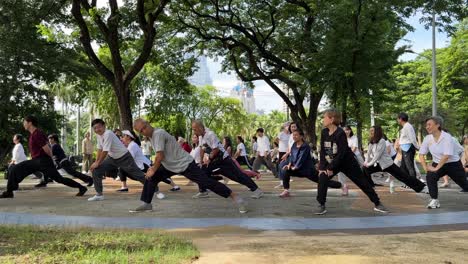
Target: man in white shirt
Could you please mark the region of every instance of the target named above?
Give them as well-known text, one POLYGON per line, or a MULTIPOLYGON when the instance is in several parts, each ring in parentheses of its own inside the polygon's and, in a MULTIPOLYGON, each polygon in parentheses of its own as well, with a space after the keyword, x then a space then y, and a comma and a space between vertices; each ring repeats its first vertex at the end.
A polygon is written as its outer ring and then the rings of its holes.
POLYGON ((245 203, 242 198, 232 191, 226 186, 209 177, 194 161, 190 154, 183 150, 173 137, 163 129, 154 128, 146 121, 142 119, 138 119, 134 121, 134 129, 141 134, 149 138, 156 155, 153 164, 148 170, 145 175, 146 179, 141 197, 143 204, 130 212, 137 212, 152 211, 152 206, 151 202, 154 194, 155 188, 160 181, 173 175, 180 174, 203 187, 209 189, 219 195, 226 198, 230 196, 237 205, 240 213, 246 213, 247 211, 245 203))
POLYGON ((259 170, 261 165, 265 165, 269 170, 271 170, 275 177, 278 177, 276 167, 272 164, 271 160, 270 151, 271 153, 270 147, 270 143, 268 137, 264 135, 264 129, 262 128, 258 128, 257 131, 257 150, 256 157, 253 164, 253 169, 256 173, 259 170))
POLYGON ((106 130, 105 122, 101 119, 96 119, 92 121, 92 127, 97 136, 97 157, 95 162, 90 167, 90 171, 92 172, 96 194, 95 196, 88 199, 88 201, 104 201, 102 181, 107 171, 116 170, 119 168, 124 171, 134 179, 144 183, 145 179, 144 174, 137 165, 134 159, 119 138, 110 130, 106 130))
POLYGON ((414 159, 416 151, 419 148, 414 129, 412 125, 408 121, 409 116, 405 113, 400 113, 397 120, 398 124, 402 126, 402 128, 400 131, 399 145, 402 152, 401 169, 405 171, 410 177, 416 177, 416 172, 414 164, 414 159))
MULTIPOLYGON (((204 153, 209 154, 209 158, 206 162, 202 160, 202 164, 206 166, 206 171, 211 174, 213 171, 224 176, 249 188, 253 192, 251 197, 257 199, 263 196, 263 191, 256 185, 254 181, 239 169, 235 164, 230 156, 224 149, 223 145, 214 133, 214 132, 205 127, 202 121, 198 120, 194 120, 192 123, 192 130, 199 138, 199 143, 201 147, 201 156, 203 157, 204 153)), ((206 197, 207 194, 205 189, 201 187, 197 198, 206 197)))

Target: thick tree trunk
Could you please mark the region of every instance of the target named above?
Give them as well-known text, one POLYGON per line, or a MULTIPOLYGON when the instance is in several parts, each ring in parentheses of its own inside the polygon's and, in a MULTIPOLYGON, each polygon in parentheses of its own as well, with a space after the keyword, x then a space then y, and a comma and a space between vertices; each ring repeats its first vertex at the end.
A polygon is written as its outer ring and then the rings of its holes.
POLYGON ((316 94, 311 94, 310 99, 309 111, 308 115, 304 117, 300 115, 298 108, 290 108, 291 113, 291 117, 299 126, 303 131, 305 135, 305 140, 310 143, 316 146, 317 140, 316 127, 316 123, 318 112, 318 106, 322 97, 323 93, 314 93, 316 94))
POLYGON ((130 104, 130 92, 128 87, 124 87, 126 86, 123 81, 118 82, 120 81, 117 80, 114 84, 114 91, 116 95, 119 109, 120 119, 120 129, 123 130, 132 130, 132 112, 130 104))

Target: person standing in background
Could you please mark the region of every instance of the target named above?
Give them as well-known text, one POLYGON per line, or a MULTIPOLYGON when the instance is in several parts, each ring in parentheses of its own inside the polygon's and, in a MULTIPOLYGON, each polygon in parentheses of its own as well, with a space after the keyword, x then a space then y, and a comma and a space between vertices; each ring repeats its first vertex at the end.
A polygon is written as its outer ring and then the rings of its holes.
POLYGON ((141 142, 141 146, 143 154, 143 155, 151 161, 151 154, 152 150, 151 143, 147 137, 143 137, 143 141, 141 142))
POLYGON ((90 133, 88 131, 85 135, 85 137, 82 141, 82 151, 83 155, 82 170, 83 173, 88 173, 89 171, 90 165, 91 165, 93 161, 93 157, 94 145, 90 137, 90 133))

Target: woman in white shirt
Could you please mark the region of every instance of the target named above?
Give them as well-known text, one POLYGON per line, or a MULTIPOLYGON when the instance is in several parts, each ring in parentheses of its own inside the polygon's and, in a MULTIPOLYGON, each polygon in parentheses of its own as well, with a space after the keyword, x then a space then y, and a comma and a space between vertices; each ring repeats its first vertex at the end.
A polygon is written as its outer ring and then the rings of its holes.
POLYGON ((22 135, 18 134, 15 134, 13 138, 13 142, 15 145, 12 152, 12 158, 9 164, 9 166, 15 165, 20 163, 26 160, 27 159, 26 157, 22 143, 22 139, 23 139, 22 135))
POLYGON ((365 162, 363 164, 363 170, 364 174, 367 178, 371 185, 375 185, 371 177, 371 173, 382 172, 386 172, 399 180, 417 192, 428 191, 424 190, 425 184, 415 178, 410 177, 409 175, 393 163, 392 157, 387 153, 387 146, 386 142, 383 137, 382 127, 378 126, 372 126, 370 130, 370 142, 369 144, 365 162))
POLYGON ((462 188, 461 192, 468 192, 468 183, 465 177, 465 173, 459 157, 454 151, 453 141, 451 135, 443 131, 442 130, 443 119, 434 115, 426 120, 426 129, 429 135, 425 137, 419 151, 419 158, 422 165, 427 174, 426 179, 430 194, 431 200, 427 207, 430 209, 435 209, 440 207, 440 203, 438 199, 438 188, 437 183, 439 179, 445 175, 447 175, 457 184, 462 188), (431 153, 433 161, 431 165, 426 165, 425 154, 431 153))
POLYGON ((234 153, 234 158, 238 163, 242 165, 246 165, 251 171, 252 169, 252 167, 249 161, 245 145, 242 136, 237 136, 236 141, 237 141, 237 145, 235 155, 234 153))

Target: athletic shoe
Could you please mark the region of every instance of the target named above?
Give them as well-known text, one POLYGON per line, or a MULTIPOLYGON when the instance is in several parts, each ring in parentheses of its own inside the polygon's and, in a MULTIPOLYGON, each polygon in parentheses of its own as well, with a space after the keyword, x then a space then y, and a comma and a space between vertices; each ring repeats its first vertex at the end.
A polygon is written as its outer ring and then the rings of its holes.
POLYGON ((154 210, 153 209, 152 204, 150 203, 143 203, 143 204, 132 210, 129 210, 129 212, 134 213, 145 212, 154 210))
POLYGON ((178 186, 174 186, 176 187, 171 188, 170 191, 174 192, 179 191, 182 189, 178 186))
POLYGON ((460 193, 468 193, 468 190, 461 189, 459 192, 460 193))
POLYGON ((342 194, 340 195, 344 196, 348 196, 349 192, 348 187, 345 183, 342 187, 342 194))
POLYGON ((424 187, 421 191, 421 193, 429 194, 429 190, 427 186, 428 185, 424 186, 424 187))
POLYGON ((427 206, 428 209, 435 209, 440 208, 440 203, 438 199, 431 199, 430 203, 427 206))
POLYGON ((248 212, 247 206, 246 202, 242 199, 241 199, 237 202, 239 213, 243 214, 248 212))
POLYGON ((45 181, 41 181, 41 182, 35 185, 34 187, 36 188, 40 188, 47 187, 47 183, 45 181))
POLYGON ((118 175, 115 179, 115 181, 121 181, 120 177, 118 175))
POLYGON ((444 183, 439 186, 439 188, 449 188, 450 184, 449 182, 445 183, 444 183))
POLYGON ((288 190, 284 190, 279 196, 281 198, 285 198, 290 197, 290 192, 288 190))
POLYGON ((326 209, 325 205, 319 205, 318 208, 314 214, 317 215, 323 215, 327 213, 327 209, 326 209))
POLYGON ((395 193, 395 185, 393 180, 390 181, 389 190, 391 194, 395 193))
POLYGON ((80 197, 82 196, 86 193, 88 189, 85 187, 80 187, 80 188, 79 192, 75 195, 80 197))
POLYGON ((14 198, 14 196, 13 192, 4 191, 0 196, 0 198, 14 198))
POLYGON ((96 195, 90 198, 88 198, 88 201, 102 201, 104 200, 104 196, 102 195, 96 195))
POLYGON ((426 180, 422 179, 424 178, 419 178, 420 181, 424 183, 426 183, 426 180))
POLYGON ((161 200, 165 198, 165 195, 163 193, 159 192, 156 194, 156 197, 161 200))
POLYGON ((283 183, 282 182, 273 188, 276 188, 274 189, 283 188, 283 183))
POLYGON ((389 211, 384 205, 380 203, 380 204, 374 207, 374 211, 380 212, 383 213, 389 213, 389 211))
POLYGON ((264 192, 259 188, 256 189, 256 190, 252 192, 251 198, 257 199, 261 198, 264 194, 264 192))
POLYGON ((120 189, 119 189, 115 192, 128 192, 129 191, 128 188, 122 188, 120 189))
POLYGON ((210 197, 209 196, 208 192, 200 192, 192 196, 193 199, 206 198, 210 197))

